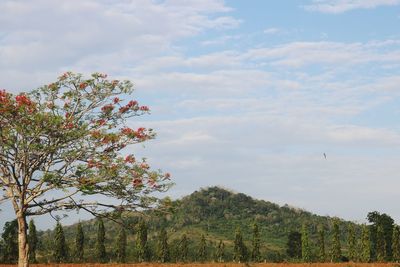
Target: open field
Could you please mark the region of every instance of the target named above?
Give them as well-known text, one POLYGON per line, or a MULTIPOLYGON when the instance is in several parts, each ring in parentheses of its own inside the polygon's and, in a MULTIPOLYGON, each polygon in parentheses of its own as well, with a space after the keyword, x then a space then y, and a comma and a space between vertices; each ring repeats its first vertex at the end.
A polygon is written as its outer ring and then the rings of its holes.
MULTIPOLYGON (((153 263, 131 264, 96 264, 87 263, 83 264, 32 264, 31 267, 47 267, 51 266, 58 267, 80 267, 84 266, 91 267, 177 267, 181 266, 190 267, 211 267, 215 266, 220 267, 242 267, 246 266, 255 267, 400 267, 400 264, 394 263, 328 263, 312 263, 308 264, 292 263, 257 263, 259 264, 251 263, 247 264, 243 263, 188 263, 171 263, 163 264, 153 263)), ((13 267, 17 265, 0 265, 0 267, 13 267)))

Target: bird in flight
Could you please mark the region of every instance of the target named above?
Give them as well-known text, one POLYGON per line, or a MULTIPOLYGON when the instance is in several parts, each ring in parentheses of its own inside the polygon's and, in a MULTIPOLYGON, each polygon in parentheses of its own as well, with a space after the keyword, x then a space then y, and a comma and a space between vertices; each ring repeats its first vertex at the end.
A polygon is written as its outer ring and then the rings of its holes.
POLYGON ((324 158, 327 159, 326 153, 323 153, 324 158))

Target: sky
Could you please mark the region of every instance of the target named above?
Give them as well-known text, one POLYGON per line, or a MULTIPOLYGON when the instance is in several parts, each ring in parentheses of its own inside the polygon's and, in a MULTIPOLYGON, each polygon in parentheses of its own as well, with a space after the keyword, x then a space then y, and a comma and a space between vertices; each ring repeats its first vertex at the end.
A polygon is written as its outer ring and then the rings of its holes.
MULTIPOLYGON (((34 0, 0 0, 0 87, 15 93, 34 89, 55 80, 64 71, 73 71, 88 75, 94 72, 107 73, 111 79, 130 79, 136 87, 132 97, 151 108, 151 114, 128 122, 132 127, 143 126, 156 129, 157 139, 130 149, 139 157, 146 157, 154 168, 170 172, 176 185, 166 194, 176 199, 204 187, 217 185, 261 199, 302 208, 321 215, 338 216, 351 221, 364 222, 367 212, 375 210, 388 213, 400 224, 398 204, 400 181, 400 0, 287 0, 281 1, 195 0, 34 0)), ((0 214, 0 227, 14 216, 9 205, 3 205, 0 214)), ((53 220, 38 218, 40 230, 54 226, 53 220)), ((73 213, 64 223, 72 223, 89 215, 73 213)))

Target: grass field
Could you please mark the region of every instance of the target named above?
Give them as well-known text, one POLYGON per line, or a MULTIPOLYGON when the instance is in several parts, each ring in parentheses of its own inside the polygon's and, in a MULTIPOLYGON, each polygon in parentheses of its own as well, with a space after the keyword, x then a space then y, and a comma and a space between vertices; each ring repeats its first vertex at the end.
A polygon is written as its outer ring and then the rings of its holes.
MULTIPOLYGON (((31 267, 47 267, 51 266, 58 267, 81 267, 85 266, 90 267, 177 267, 181 266, 188 267, 211 267, 215 266, 220 267, 400 267, 400 264, 394 263, 332 263, 312 263, 308 264, 292 263, 256 263, 258 264, 252 263, 205 263, 173 263, 163 264, 153 263, 131 264, 96 264, 86 263, 84 264, 32 264, 31 267)), ((17 265, 1 265, 0 263, 0 267, 13 267, 17 265)))

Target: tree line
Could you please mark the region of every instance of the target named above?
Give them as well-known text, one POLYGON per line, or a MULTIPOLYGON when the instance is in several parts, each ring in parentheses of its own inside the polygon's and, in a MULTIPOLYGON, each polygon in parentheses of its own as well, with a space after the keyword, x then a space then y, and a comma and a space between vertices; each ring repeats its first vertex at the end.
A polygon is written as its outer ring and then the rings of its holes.
MULTIPOLYGON (((98 218, 96 222, 96 231, 95 242, 88 247, 88 239, 85 234, 81 223, 76 224, 73 242, 67 243, 63 227, 59 221, 56 225, 52 237, 49 251, 38 249, 40 243, 34 221, 30 220, 29 227, 28 240, 30 248, 29 253, 29 262, 34 263, 41 262, 64 263, 74 262, 78 263, 91 262, 97 262, 101 263, 112 262, 124 263, 128 261, 141 262, 226 262, 230 261, 239 262, 259 262, 266 261, 267 257, 261 253, 261 247, 265 245, 261 241, 259 228, 257 222, 252 225, 252 235, 251 240, 244 240, 240 227, 236 228, 233 242, 208 240, 203 233, 196 240, 185 233, 171 241, 166 228, 162 227, 158 230, 152 243, 149 242, 149 230, 145 220, 139 220, 135 227, 134 245, 128 245, 130 239, 125 226, 121 225, 112 244, 106 247, 106 230, 102 219, 98 218), (227 250, 227 245, 234 246, 232 250, 227 250), (47 253, 51 256, 43 257, 47 253)), ((285 254, 268 261, 321 262, 341 262, 345 261, 360 262, 398 262, 400 258, 400 233, 399 228, 390 216, 376 212, 370 212, 367 217, 369 225, 362 225, 350 224, 344 233, 340 226, 340 221, 336 218, 330 228, 319 226, 315 232, 312 225, 305 223, 300 230, 293 230, 288 233, 285 254), (345 243, 340 236, 346 235, 345 243)), ((15 263, 18 259, 18 250, 17 235, 18 223, 14 220, 5 224, 0 245, 0 263, 15 263)))
MULTIPOLYGON (((228 255, 226 249, 226 241, 221 240, 215 243, 206 239, 205 235, 201 234, 196 246, 195 250, 193 250, 193 240, 185 233, 177 240, 170 241, 166 228, 161 228, 157 234, 154 247, 148 243, 148 226, 144 220, 140 220, 135 227, 135 240, 133 252, 133 257, 135 262, 159 262, 163 263, 172 262, 207 262, 212 261, 217 262, 236 261, 234 262, 261 261, 260 244, 260 237, 257 223, 252 226, 253 232, 252 249, 247 248, 243 239, 240 227, 236 228, 233 255, 228 255), (192 252, 196 251, 195 256, 192 252)), ((86 237, 81 222, 76 225, 75 233, 73 244, 68 245, 65 235, 63 227, 58 221, 53 232, 51 248, 51 257, 45 261, 55 263, 68 263, 72 262, 81 263, 88 262, 89 257, 96 262, 101 263, 113 262, 124 263, 128 262, 128 235, 125 226, 121 225, 114 243, 107 251, 106 246, 106 230, 102 219, 98 218, 96 222, 96 237, 94 249, 89 252, 85 250, 86 237), (87 253, 94 253, 94 257, 90 257, 87 253)), ((18 224, 15 220, 5 224, 0 245, 0 263, 15 263, 18 259, 18 247, 17 238, 18 224)), ((34 221, 32 219, 29 224, 29 231, 28 238, 30 247, 29 256, 29 261, 33 263, 44 262, 37 257, 45 251, 38 251, 39 240, 34 221)))
POLYGON ((340 228, 339 220, 335 219, 330 230, 330 240, 327 240, 327 229, 322 226, 318 227, 316 242, 313 244, 310 243, 310 230, 311 226, 307 224, 303 225, 301 231, 291 231, 288 236, 287 247, 287 254, 291 260, 306 262, 344 262, 348 261, 357 262, 400 262, 400 231, 399 226, 394 224, 394 220, 390 216, 385 213, 381 214, 377 211, 368 213, 367 218, 370 225, 362 225, 358 227, 354 224, 350 224, 347 230, 347 233, 343 233, 340 228), (342 245, 341 238, 342 234, 346 236, 346 243, 342 245))

